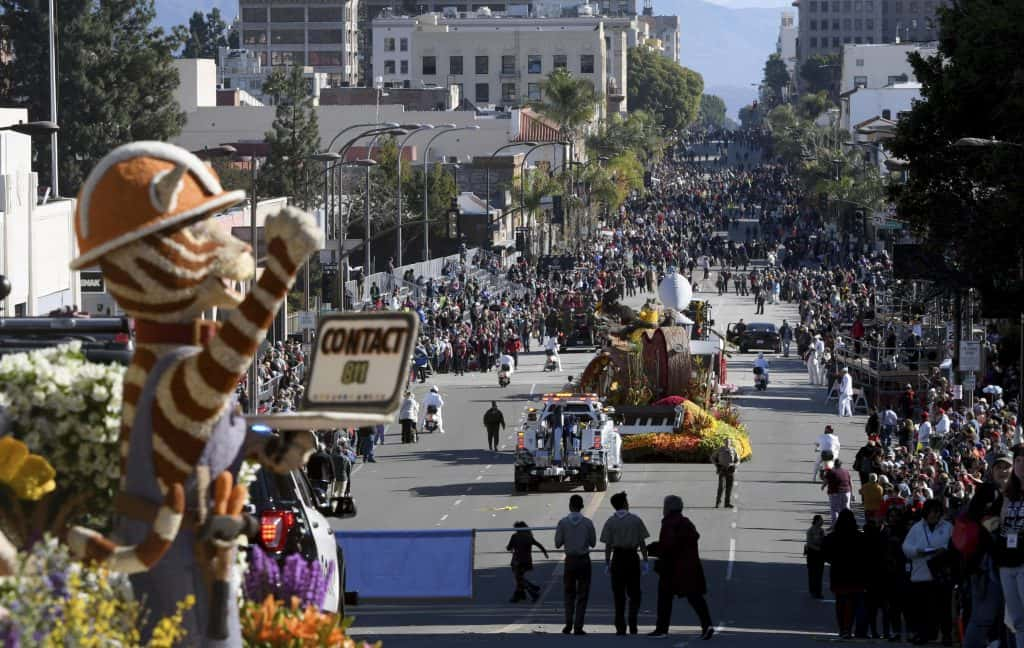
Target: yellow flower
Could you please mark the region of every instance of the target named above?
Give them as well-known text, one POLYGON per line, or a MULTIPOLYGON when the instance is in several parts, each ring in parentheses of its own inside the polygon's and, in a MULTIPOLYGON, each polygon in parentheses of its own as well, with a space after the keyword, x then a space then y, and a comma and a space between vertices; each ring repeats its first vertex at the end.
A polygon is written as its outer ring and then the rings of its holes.
POLYGON ((30 454, 24 443, 11 437, 0 438, 0 482, 10 488, 20 500, 38 500, 56 489, 55 477, 56 473, 52 466, 42 456, 30 454))

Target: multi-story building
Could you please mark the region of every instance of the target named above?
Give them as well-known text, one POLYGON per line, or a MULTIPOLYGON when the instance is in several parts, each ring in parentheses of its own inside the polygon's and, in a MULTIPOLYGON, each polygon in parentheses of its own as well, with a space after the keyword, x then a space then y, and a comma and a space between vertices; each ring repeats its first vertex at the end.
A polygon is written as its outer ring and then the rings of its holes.
POLYGON ((791 78, 793 77, 796 70, 797 60, 797 37, 798 35, 793 12, 785 11, 781 13, 779 32, 777 40, 776 52, 784 62, 791 78))
POLYGON ((797 51, 798 71, 805 61, 815 55, 839 55, 843 45, 912 42, 929 42, 938 38, 937 9, 949 0, 794 0, 793 5, 799 8, 799 21, 797 51))
POLYGON ((254 51, 262 66, 299 65, 311 67, 314 73, 326 73, 328 86, 355 86, 359 81, 358 48, 359 34, 358 29, 357 0, 302 0, 284 5, 267 0, 240 0, 241 24, 241 42, 244 48, 254 51))
POLYGON ((646 13, 639 17, 640 23, 646 27, 647 32, 650 37, 660 42, 661 46, 661 53, 672 61, 678 62, 680 50, 680 29, 678 16, 656 16, 646 13))
MULTIPOLYGON (((605 18, 581 12, 578 17, 556 18, 535 18, 494 15, 486 8, 470 14, 427 14, 414 18, 382 18, 374 21, 374 70, 384 70, 384 83, 406 87, 459 86, 460 94, 479 108, 509 109, 541 98, 540 84, 554 69, 565 68, 577 76, 588 79, 602 95, 618 95, 627 87, 626 50, 642 41, 636 18, 605 18), (409 38, 409 56, 403 56, 401 49, 402 38, 409 38), (394 44, 394 50, 382 51, 394 44)), ((605 116, 605 106, 601 106, 598 116, 605 116)), ((624 101, 617 108, 625 112, 624 101)))
POLYGON ((934 55, 938 48, 933 44, 901 44, 845 45, 842 50, 840 92, 846 93, 858 88, 880 88, 896 84, 916 81, 908 56, 911 52, 918 52, 926 58, 934 55))

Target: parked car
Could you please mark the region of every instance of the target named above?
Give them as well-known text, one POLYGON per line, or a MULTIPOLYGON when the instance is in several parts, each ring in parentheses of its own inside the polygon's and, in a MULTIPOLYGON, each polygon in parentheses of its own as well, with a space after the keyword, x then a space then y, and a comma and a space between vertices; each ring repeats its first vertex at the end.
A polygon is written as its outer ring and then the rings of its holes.
POLYGON ((345 580, 345 564, 342 550, 336 541, 334 532, 325 513, 330 511, 329 505, 320 499, 301 469, 282 475, 261 467, 250 487, 250 502, 253 514, 260 522, 260 546, 282 564, 287 556, 297 552, 308 561, 317 561, 326 571, 332 561, 336 564, 321 609, 344 616, 345 608, 344 584, 345 580))
POLYGON ((74 341, 80 341, 85 358, 91 362, 129 364, 134 352, 134 341, 132 321, 126 317, 13 317, 0 319, 0 356, 52 347, 74 341))
POLYGON ((737 330, 735 322, 727 325, 726 337, 728 341, 736 345, 741 353, 745 353, 750 349, 769 350, 777 353, 781 352, 781 339, 774 323, 752 322, 737 330))

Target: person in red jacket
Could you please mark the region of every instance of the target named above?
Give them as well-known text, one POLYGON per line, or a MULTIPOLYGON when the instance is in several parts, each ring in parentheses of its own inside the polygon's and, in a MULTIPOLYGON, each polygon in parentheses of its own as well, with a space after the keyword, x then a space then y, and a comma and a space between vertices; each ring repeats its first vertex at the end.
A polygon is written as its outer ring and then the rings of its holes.
POLYGON ((649 545, 649 552, 658 558, 654 569, 659 575, 656 624, 649 636, 660 637, 668 634, 674 596, 685 597, 698 616, 702 628, 701 639, 708 640, 714 635, 714 628, 705 596, 707 590, 705 577, 699 554, 698 542, 700 535, 691 521, 682 515, 683 501, 678 496, 669 495, 664 498, 663 518, 658 541, 649 545))
POLYGON ((514 363, 514 369, 518 369, 518 355, 522 347, 521 341, 517 335, 510 335, 506 341, 505 346, 505 352, 513 357, 514 363))

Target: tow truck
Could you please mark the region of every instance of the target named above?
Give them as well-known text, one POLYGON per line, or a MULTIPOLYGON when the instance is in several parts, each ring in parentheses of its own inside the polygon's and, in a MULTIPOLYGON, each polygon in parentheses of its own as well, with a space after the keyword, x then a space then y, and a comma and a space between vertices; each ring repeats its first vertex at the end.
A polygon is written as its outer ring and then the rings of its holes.
POLYGON ((580 485, 588 492, 606 490, 609 482, 618 482, 622 476, 621 438, 612 417, 614 409, 606 406, 596 394, 578 394, 559 392, 542 395, 539 407, 527 407, 517 436, 515 463, 514 486, 516 492, 538 490, 541 483, 554 483, 574 487, 580 485), (560 432, 546 422, 550 415, 560 410, 562 414, 562 430, 570 430, 575 426, 575 434, 560 432))

